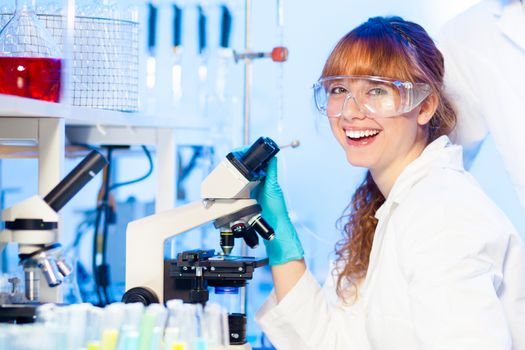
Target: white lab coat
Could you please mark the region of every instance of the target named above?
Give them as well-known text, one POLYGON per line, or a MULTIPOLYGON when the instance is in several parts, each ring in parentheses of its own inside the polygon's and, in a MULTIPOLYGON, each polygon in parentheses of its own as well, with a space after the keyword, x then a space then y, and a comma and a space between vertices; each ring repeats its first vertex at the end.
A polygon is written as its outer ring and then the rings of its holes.
POLYGON ((354 305, 345 305, 335 294, 335 276, 330 275, 322 289, 308 270, 281 302, 277 303, 273 292, 257 314, 256 319, 273 344, 280 350, 391 350, 395 349, 412 350, 446 349, 471 350, 525 350, 525 252, 521 240, 510 222, 482 191, 472 176, 462 168, 461 146, 451 145, 447 137, 442 136, 428 146, 419 158, 410 164, 397 179, 387 199, 377 212, 378 223, 373 243, 367 275, 360 288, 359 297, 354 305))
POLYGON ((524 210, 525 208, 525 139, 523 135, 525 128, 525 4, 521 4, 519 0, 485 0, 474 6, 445 25, 438 41, 439 47, 445 57, 445 83, 458 110, 458 127, 451 137, 454 143, 463 144, 465 151, 465 161, 467 166, 471 163, 487 133, 490 133, 499 152, 524 210))

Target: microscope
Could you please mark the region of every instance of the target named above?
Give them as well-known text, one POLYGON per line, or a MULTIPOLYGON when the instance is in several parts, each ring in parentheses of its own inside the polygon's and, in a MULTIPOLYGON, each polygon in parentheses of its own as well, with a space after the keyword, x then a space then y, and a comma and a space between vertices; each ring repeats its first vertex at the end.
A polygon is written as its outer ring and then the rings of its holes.
MULTIPOLYGON (((208 287, 243 287, 252 277, 255 269, 268 264, 268 258, 260 259, 249 257, 230 256, 236 238, 243 238, 247 245, 253 248, 257 246, 259 241, 258 235, 267 240, 272 240, 275 236, 273 228, 261 216, 261 207, 255 199, 250 198, 250 192, 266 177, 265 169, 269 160, 280 150, 277 144, 269 138, 261 137, 245 151, 230 152, 204 180, 201 185, 201 200, 131 222, 127 225, 126 238, 126 292, 123 297, 124 303, 140 302, 146 305, 153 303, 165 302, 171 299, 181 299, 185 302, 206 304, 209 297, 208 287), (214 250, 192 250, 179 253, 176 259, 164 259, 164 244, 165 240, 211 221, 220 232, 220 245, 223 253, 216 255, 214 250)), ((246 314, 229 314, 230 344, 243 349, 250 348, 245 336, 246 322, 246 314)))
POLYGON ((36 308, 39 304, 48 302, 61 303, 63 298, 59 287, 63 278, 70 274, 72 269, 61 255, 61 246, 58 242, 58 225, 59 217, 58 212, 99 172, 107 165, 106 159, 96 151, 91 151, 74 169, 43 198, 39 196, 34 196, 2 211, 2 219, 5 223, 5 230, 0 231, 0 251, 2 251, 7 243, 18 243, 19 263, 23 268, 25 283, 25 291, 23 295, 16 295, 16 285, 21 281, 16 277, 8 279, 13 285, 12 293, 0 293, 0 321, 15 322, 19 323, 32 322, 36 308))

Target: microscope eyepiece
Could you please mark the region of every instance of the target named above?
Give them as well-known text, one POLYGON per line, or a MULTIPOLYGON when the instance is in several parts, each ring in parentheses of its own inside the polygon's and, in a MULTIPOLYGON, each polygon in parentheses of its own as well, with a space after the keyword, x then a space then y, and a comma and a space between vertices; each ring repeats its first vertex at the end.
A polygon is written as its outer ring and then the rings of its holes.
POLYGON ((107 159, 96 151, 92 151, 63 179, 44 197, 44 201, 55 211, 58 212, 75 195, 99 172, 108 164, 107 159))
POLYGON ((261 137, 255 141, 246 152, 232 152, 227 155, 227 159, 250 181, 257 180, 265 176, 264 171, 269 160, 279 152, 279 147, 273 140, 267 137, 261 137))
POLYGON ((279 147, 274 141, 269 138, 260 137, 244 154, 241 159, 246 168, 251 171, 256 172, 263 168, 265 168, 269 160, 279 151, 279 147))

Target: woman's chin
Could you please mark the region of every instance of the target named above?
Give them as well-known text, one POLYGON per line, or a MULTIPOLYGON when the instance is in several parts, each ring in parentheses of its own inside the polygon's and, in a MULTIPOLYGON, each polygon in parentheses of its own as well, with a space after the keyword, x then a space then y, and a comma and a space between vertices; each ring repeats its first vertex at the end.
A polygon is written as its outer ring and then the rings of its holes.
POLYGON ((371 163, 369 160, 365 159, 362 157, 357 157, 347 154, 347 160, 349 164, 355 167, 369 168, 371 164, 371 163))

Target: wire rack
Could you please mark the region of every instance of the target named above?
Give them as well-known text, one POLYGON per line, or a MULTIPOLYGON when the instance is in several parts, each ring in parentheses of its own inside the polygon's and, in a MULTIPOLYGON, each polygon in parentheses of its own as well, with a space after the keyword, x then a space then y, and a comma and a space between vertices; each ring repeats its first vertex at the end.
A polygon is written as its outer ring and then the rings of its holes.
MULTIPOLYGON (((139 88, 139 43, 139 26, 138 22, 117 19, 77 16, 75 22, 71 83, 69 87, 73 105, 129 112, 138 112, 139 88)), ((63 17, 59 15, 47 14, 38 14, 37 16, 50 33, 61 49, 63 41, 63 17)), ((13 15, 9 13, 0 13, 0 28, 3 28, 13 15)))

